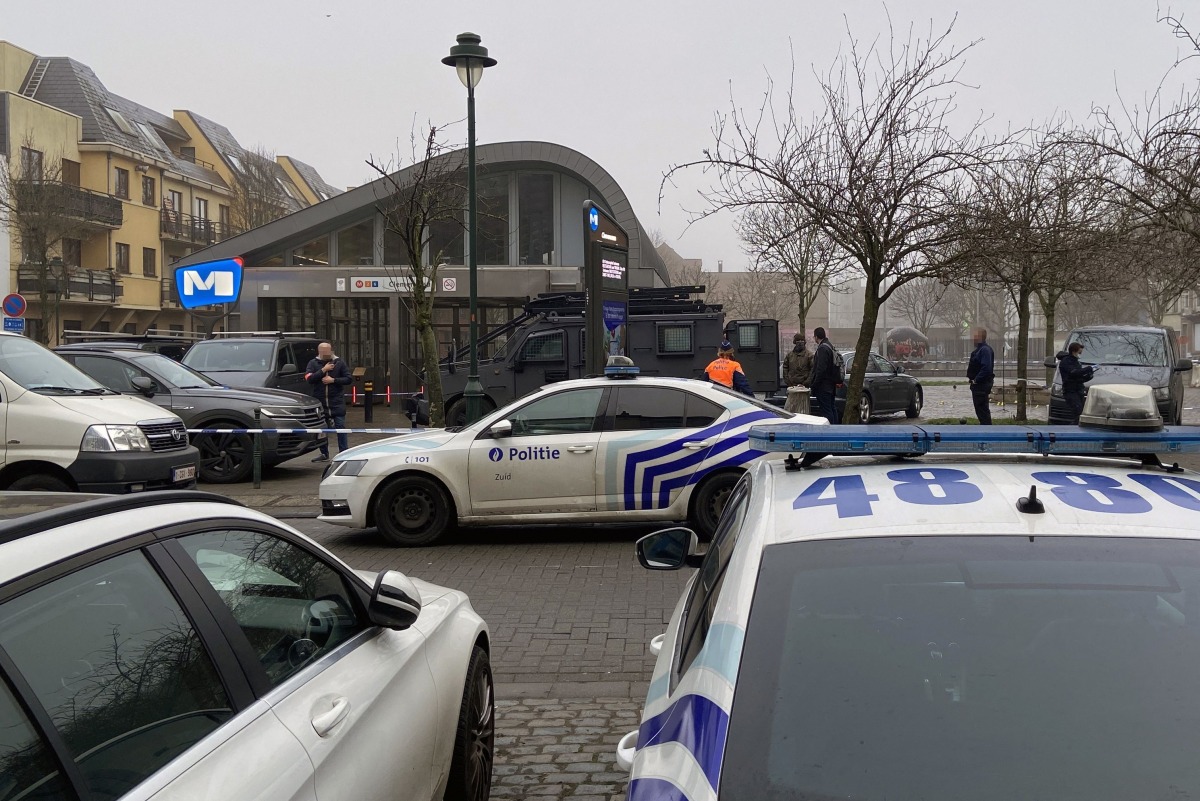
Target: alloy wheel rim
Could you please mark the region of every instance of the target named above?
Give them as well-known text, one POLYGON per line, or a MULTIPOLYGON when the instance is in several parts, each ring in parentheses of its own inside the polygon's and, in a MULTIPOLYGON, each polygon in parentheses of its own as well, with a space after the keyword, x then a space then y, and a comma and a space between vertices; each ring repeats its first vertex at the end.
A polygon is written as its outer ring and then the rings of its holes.
POLYGON ((470 797, 482 801, 489 797, 492 772, 494 741, 494 708, 491 683, 486 671, 480 674, 473 692, 470 713, 471 724, 469 729, 468 780, 470 797))

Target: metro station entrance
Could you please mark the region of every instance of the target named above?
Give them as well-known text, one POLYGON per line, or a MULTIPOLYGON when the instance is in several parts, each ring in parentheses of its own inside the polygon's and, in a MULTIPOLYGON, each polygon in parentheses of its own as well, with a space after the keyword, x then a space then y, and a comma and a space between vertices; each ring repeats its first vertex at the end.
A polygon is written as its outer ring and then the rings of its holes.
POLYGON ((388 298, 259 298, 259 329, 271 331, 315 331, 318 337, 330 340, 334 346, 335 352, 344 357, 351 367, 365 367, 377 380, 388 381, 391 369, 389 347, 391 340, 388 298))

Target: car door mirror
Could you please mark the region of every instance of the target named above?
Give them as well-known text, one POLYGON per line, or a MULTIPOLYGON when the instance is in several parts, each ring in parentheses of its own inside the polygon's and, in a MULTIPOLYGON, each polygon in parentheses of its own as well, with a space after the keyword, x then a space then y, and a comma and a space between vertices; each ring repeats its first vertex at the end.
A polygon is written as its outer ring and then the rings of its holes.
POLYGON ((298 367, 294 364, 288 363, 283 365, 280 369, 280 375, 288 375, 293 374, 298 372, 298 367))
POLYGON ((402 630, 411 627, 418 617, 421 607, 420 595, 413 581, 399 571, 390 570, 379 573, 375 582, 368 610, 368 615, 372 624, 396 630, 402 630))
POLYGON ((500 438, 510 436, 513 430, 513 423, 506 419, 495 422, 489 429, 489 434, 495 438, 500 438))
POLYGON ((637 557, 640 564, 648 570, 676 570, 686 567, 697 567, 702 557, 697 554, 699 543, 696 533, 690 529, 682 527, 675 527, 658 531, 640 538, 636 544, 637 557))
POLYGON ((1193 370, 1193 361, 1188 358, 1183 358, 1178 361, 1174 369, 1177 372, 1185 372, 1193 370))
POLYGON ((1053 369, 1057 367, 1057 360, 1053 357, 1047 357, 1044 361, 1044 365, 1046 368, 1053 369))
POLYGON ((893 367, 894 374, 905 374, 905 369, 903 365, 896 363, 892 365, 893 367))
POLYGON ((153 397, 158 388, 156 382, 145 376, 136 376, 131 379, 131 385, 139 392, 148 398, 153 397))

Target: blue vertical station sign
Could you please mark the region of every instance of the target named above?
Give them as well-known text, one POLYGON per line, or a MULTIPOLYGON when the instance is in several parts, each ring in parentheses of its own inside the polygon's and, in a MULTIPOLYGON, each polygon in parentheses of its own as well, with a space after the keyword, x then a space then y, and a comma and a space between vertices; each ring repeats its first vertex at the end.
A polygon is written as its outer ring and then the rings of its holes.
POLYGON ((583 203, 585 240, 587 244, 585 251, 584 286, 586 293, 586 339, 585 370, 588 375, 601 374, 610 356, 627 356, 629 352, 627 337, 629 292, 628 281, 628 234, 605 212, 590 200, 583 203))

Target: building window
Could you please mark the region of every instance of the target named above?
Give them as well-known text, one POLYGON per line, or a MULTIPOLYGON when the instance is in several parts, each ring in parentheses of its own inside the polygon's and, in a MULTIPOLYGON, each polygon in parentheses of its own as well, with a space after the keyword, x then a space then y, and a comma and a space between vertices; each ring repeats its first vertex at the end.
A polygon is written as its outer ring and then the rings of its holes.
POLYGON ((44 152, 22 146, 21 151, 21 179, 35 183, 41 183, 44 179, 44 152))
POLYGON ((491 265, 506 265, 511 263, 509 251, 509 175, 482 178, 478 184, 478 222, 477 245, 479 251, 477 263, 491 265))
POLYGON ((189 146, 181 146, 179 150, 179 155, 181 159, 192 163, 196 163, 196 156, 195 147, 189 146))
POLYGON ((81 185, 81 163, 67 159, 62 159, 61 173, 61 180, 65 184, 77 187, 81 185))
POLYGON ((219 216, 219 221, 224 235, 228 236, 232 234, 231 227, 231 210, 230 206, 221 203, 218 210, 219 216))
POLYGON ((137 134, 136 130, 128 120, 121 112, 109 107, 105 107, 106 112, 121 131, 127 135, 136 136, 137 134))
POLYGON ((116 243, 116 272, 123 274, 130 274, 130 245, 125 243, 116 243))
POLYGON ((149 206, 153 206, 157 205, 156 179, 151 176, 142 176, 142 204, 149 206))
POLYGON ((147 277, 157 277, 157 251, 153 248, 143 248, 143 266, 142 264, 143 275, 147 277))
POLYGON ((384 229, 384 265, 408 265, 410 261, 407 248, 400 234, 389 228, 384 229))
POLYGON ((554 252, 554 177, 549 174, 523 174, 518 176, 518 199, 519 263, 523 265, 547 265, 555 263, 554 252))
POLYGON ((128 200, 130 196, 129 171, 119 167, 114 170, 115 178, 115 189, 114 193, 116 197, 128 200))
POLYGON ((167 196, 168 206, 168 210, 176 214, 183 211, 183 196, 181 192, 174 190, 168 190, 167 196))
POLYGON ((209 211, 208 208, 208 200, 201 198, 195 198, 195 216, 200 220, 208 220, 209 211))
POLYGON ((374 264, 374 220, 366 220, 354 226, 342 230, 337 234, 338 250, 338 264, 350 266, 374 264))
POLYGON ((227 154, 226 157, 230 164, 239 172, 245 172, 245 170, 240 159, 236 155, 227 154))
POLYGON ((329 236, 322 236, 292 251, 292 265, 297 266, 329 266, 329 236))
POLYGON ((64 238, 61 245, 63 262, 65 267, 72 268, 77 268, 81 266, 81 261, 82 245, 81 240, 77 239, 64 238))

